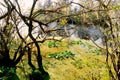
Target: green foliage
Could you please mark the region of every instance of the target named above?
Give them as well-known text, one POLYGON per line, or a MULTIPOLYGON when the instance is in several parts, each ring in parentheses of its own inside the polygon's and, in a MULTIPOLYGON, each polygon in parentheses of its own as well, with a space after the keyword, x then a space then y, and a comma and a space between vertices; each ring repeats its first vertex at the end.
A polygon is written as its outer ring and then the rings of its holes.
POLYGON ((98 17, 94 14, 89 14, 89 17, 92 19, 96 19, 98 17))
POLYGON ((63 52, 58 52, 50 54, 49 55, 48 57, 53 58, 60 60, 62 60, 68 58, 72 58, 76 55, 74 54, 70 51, 65 51, 63 52))
POLYGON ((54 47, 56 47, 56 49, 59 45, 60 47, 60 42, 54 40, 50 40, 52 41, 49 41, 48 46, 49 48, 54 47))
POLYGON ((13 28, 13 24, 11 23, 9 24, 8 24, 6 29, 9 30, 11 30, 13 28))
POLYGON ((88 44, 81 41, 82 40, 76 41, 73 40, 68 43, 70 46, 76 45, 80 45, 80 47, 87 49, 89 48, 89 45, 88 44))
POLYGON ((61 27, 62 26, 63 26, 67 24, 67 20, 65 19, 64 19, 60 20, 61 27))
POLYGON ((120 9, 120 5, 116 5, 114 6, 113 7, 114 10, 119 10, 120 9))
POLYGON ((11 68, 2 66, 1 68, 0 66, 0 77, 1 79, 0 80, 2 79, 3 80, 19 80, 18 76, 16 74, 16 69, 15 68, 11 68))
POLYGON ((10 41, 12 42, 7 46, 14 50, 17 50, 18 46, 19 48, 20 41, 18 40, 12 40, 14 41, 10 41))
POLYGON ((92 54, 93 53, 97 55, 100 55, 102 53, 100 48, 96 48, 95 50, 92 50, 92 54))
POLYGON ((81 40, 77 41, 72 40, 72 41, 69 42, 69 45, 83 45, 84 44, 81 40))
POLYGON ((9 73, 15 73, 16 69, 11 67, 12 68, 2 66, 1 68, 0 66, 0 73, 3 73, 7 71, 9 73))
POLYGON ((20 80, 16 74, 14 73, 10 73, 0 79, 1 80, 20 80))

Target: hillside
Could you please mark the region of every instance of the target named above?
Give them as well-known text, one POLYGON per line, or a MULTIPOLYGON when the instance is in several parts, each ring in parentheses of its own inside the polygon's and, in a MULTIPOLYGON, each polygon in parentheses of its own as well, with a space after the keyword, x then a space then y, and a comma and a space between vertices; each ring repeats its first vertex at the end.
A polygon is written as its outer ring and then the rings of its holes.
MULTIPOLYGON (((50 76, 50 80, 110 80, 109 77, 106 64, 105 63, 105 55, 100 49, 96 47, 91 43, 87 41, 83 40, 76 41, 72 41, 72 40, 68 42, 67 40, 63 40, 62 42, 54 41, 47 41, 42 44, 40 44, 41 48, 41 51, 43 59, 43 65, 45 69, 49 74, 50 76)), ((19 65, 23 66, 23 69, 28 73, 24 73, 21 69, 18 68, 18 73, 19 77, 20 77, 25 80, 27 75, 28 74, 30 70, 29 67, 24 66, 23 65, 27 64, 24 59, 24 61, 20 64, 19 65), (22 73, 20 72, 22 71, 22 73), (24 75, 26 74, 26 76, 24 75)), ((33 57, 33 63, 35 63, 35 59, 33 57)))

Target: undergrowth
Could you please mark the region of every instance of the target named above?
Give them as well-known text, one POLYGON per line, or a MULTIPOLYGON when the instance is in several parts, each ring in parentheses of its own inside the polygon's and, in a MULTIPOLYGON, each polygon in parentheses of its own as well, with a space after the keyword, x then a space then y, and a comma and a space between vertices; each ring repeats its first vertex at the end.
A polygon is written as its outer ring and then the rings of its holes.
POLYGON ((66 51, 62 52, 57 52, 49 54, 48 57, 53 58, 60 60, 62 60, 68 58, 74 58, 75 54, 74 54, 70 51, 66 51))
MULTIPOLYGON (((53 41, 47 41, 45 42, 46 43, 40 44, 41 50, 41 54, 43 58, 43 65, 45 69, 49 74, 50 76, 50 80, 110 80, 109 77, 109 76, 105 62, 105 56, 103 55, 102 54, 100 49, 95 47, 96 46, 92 46, 89 42, 80 40, 81 41, 69 41, 71 42, 64 41, 60 41, 62 42, 51 40, 53 41)), ((28 76, 31 71, 30 67, 28 66, 27 55, 25 55, 25 56, 21 62, 16 66, 18 66, 16 72, 20 79, 21 80, 28 80, 28 76)), ((32 58, 32 63, 37 66, 35 57, 32 58)), ((32 56, 34 56, 33 54, 32 56)))

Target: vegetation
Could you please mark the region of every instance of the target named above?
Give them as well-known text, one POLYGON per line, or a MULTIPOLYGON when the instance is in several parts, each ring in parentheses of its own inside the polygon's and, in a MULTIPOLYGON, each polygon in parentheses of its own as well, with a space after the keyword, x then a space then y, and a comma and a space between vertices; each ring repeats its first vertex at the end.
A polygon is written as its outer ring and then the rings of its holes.
MULTIPOLYGON (((106 80, 110 80, 109 76, 109 72, 108 72, 106 63, 105 62, 105 55, 103 54, 99 54, 98 56, 97 52, 96 53, 92 51, 97 51, 96 50, 98 48, 86 41, 82 40, 83 43, 87 45, 86 42, 89 43, 89 47, 91 45, 92 50, 91 49, 87 49, 86 51, 86 48, 79 45, 73 44, 75 45, 65 46, 65 44, 67 45, 66 41, 61 41, 61 46, 57 47, 49 47, 46 45, 44 45, 50 41, 43 43, 45 44, 41 44, 41 54, 43 58, 43 65, 45 69, 49 74, 50 76, 50 80, 56 80, 67 79, 67 80, 71 79, 80 80, 78 79, 85 80, 83 79, 88 80, 88 79, 91 80, 95 79, 106 80), (64 44, 64 49, 63 47, 64 44)), ((24 59, 24 61, 18 65, 22 67, 22 69, 21 68, 16 70, 18 71, 17 73, 22 79, 26 79, 25 74, 26 74, 30 72, 31 69, 29 67, 23 66, 27 64, 27 59, 24 59), (23 70, 27 71, 25 73, 21 70, 23 69, 23 70)), ((33 63, 36 64, 35 58, 33 58, 33 63)), ((79 42, 77 41, 72 41, 75 42, 79 42)))
POLYGON ((23 12, 20 2, 17 0, 4 0, 0 2, 0 60, 0 79, 5 80, 43 80, 71 80, 69 79, 76 80, 120 80, 120 40, 119 42, 120 36, 120 27, 119 29, 120 23, 119 16, 120 4, 118 0, 89 0, 77 2, 64 0, 58 1, 53 5, 49 0, 45 2, 47 2, 43 7, 40 3, 41 8, 35 8, 40 0, 33 0, 32 4, 26 13, 23 12), (82 40, 74 41, 68 39, 80 26, 84 27, 85 26, 93 26, 101 30, 103 42, 103 46, 98 45, 92 40, 89 35, 85 34, 83 37, 86 39, 93 41, 94 45, 93 45, 87 41, 82 40), (49 25, 55 22, 58 25, 50 27, 49 25), (69 24, 73 24, 77 26, 74 27, 66 26, 69 24), (78 6, 74 9, 71 8, 72 5, 76 5, 78 6), (70 30, 74 30, 71 35, 70 30), (26 32, 22 34, 22 31, 26 31, 26 32))
POLYGON ((73 53, 69 51, 64 51, 66 52, 58 52, 50 54, 49 55, 50 58, 54 58, 60 60, 62 60, 66 58, 72 58, 76 55, 74 54, 73 53))

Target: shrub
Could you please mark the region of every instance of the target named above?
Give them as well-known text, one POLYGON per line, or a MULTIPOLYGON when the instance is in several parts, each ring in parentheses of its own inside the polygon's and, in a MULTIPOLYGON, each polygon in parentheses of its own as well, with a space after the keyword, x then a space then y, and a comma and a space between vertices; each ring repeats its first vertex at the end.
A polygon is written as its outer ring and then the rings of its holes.
POLYGON ((56 52, 48 55, 48 57, 53 58, 60 60, 62 60, 68 58, 72 58, 76 55, 74 54, 70 51, 65 51, 63 52, 56 52))
POLYGON ((61 42, 53 40, 49 41, 47 45, 48 45, 49 48, 53 47, 57 47, 56 48, 60 46, 61 44, 61 42))

